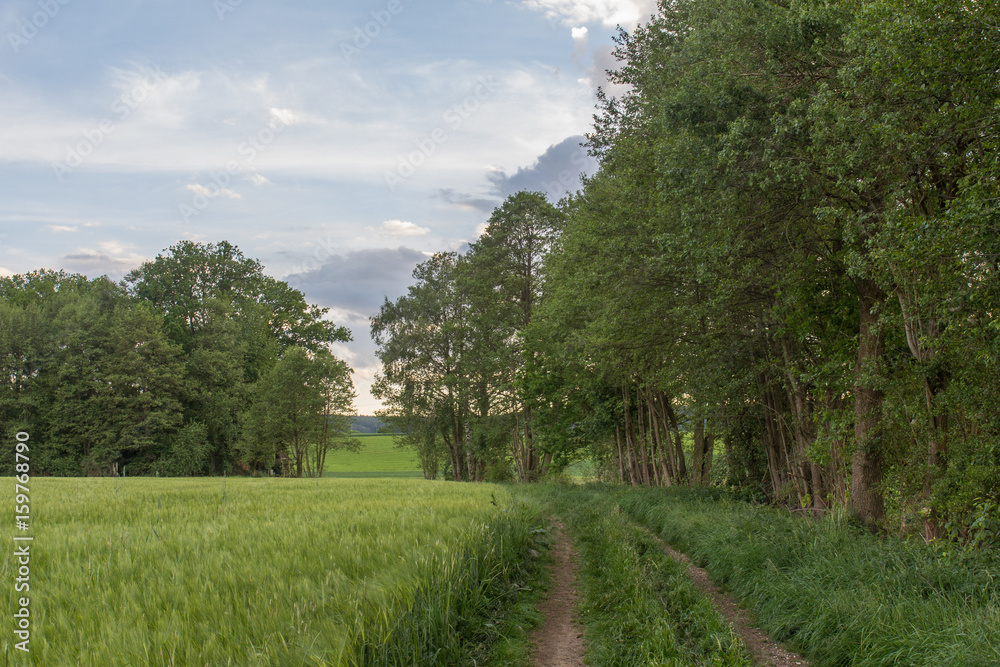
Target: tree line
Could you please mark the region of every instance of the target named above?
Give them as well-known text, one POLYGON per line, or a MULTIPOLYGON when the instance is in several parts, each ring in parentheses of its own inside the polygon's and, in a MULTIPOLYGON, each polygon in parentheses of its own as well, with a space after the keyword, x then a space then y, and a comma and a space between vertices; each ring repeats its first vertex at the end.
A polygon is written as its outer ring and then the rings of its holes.
MULTIPOLYGON (((0 279, 0 417, 6 442, 19 430, 32 434, 32 472, 53 475, 193 475, 235 473, 274 473, 300 476, 322 474, 326 452, 332 448, 358 446, 347 434, 355 396, 348 365, 330 354, 329 343, 351 339, 348 330, 324 319, 326 310, 306 303, 301 293, 264 274, 262 266, 229 243, 205 244, 182 241, 127 275, 120 283, 57 271, 42 270, 0 279)), ((13 464, 12 452, 5 450, 3 462, 13 464)))
POLYGON ((483 236, 463 255, 440 253, 418 267, 408 295, 384 305, 371 326, 385 368, 376 387, 387 407, 383 416, 419 450, 427 473, 472 480, 514 471, 520 479, 533 479, 586 451, 611 476, 630 484, 700 484, 716 478, 776 503, 819 513, 834 505, 848 506, 865 525, 960 538, 1000 500, 1000 161, 1000 6, 976 0, 668 0, 647 24, 618 34, 613 82, 628 86, 620 96, 602 94, 588 146, 601 165, 580 191, 551 207, 539 193, 518 193, 495 211, 483 236))

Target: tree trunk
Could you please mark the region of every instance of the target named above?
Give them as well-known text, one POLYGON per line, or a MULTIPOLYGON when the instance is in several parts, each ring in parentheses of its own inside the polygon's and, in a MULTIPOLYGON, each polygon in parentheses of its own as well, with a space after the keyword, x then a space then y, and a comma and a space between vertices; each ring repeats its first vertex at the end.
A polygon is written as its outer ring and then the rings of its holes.
MULTIPOLYGON (((897 287, 896 292, 904 322, 904 328, 909 349, 924 371, 924 385, 925 403, 928 413, 930 432, 927 448, 927 460, 923 493, 925 501, 931 496, 934 483, 942 473, 948 426, 948 416, 937 400, 938 395, 943 392, 947 384, 946 373, 937 368, 932 373, 930 367, 936 355, 936 346, 941 335, 940 325, 933 317, 920 317, 916 306, 917 298, 908 294, 902 287, 897 287)), ((933 516, 928 515, 924 522, 925 538, 929 541, 941 537, 943 531, 933 516)), ((899 280, 899 271, 893 271, 899 280)))
POLYGON ((859 342, 854 384, 855 412, 855 449, 852 461, 852 486, 851 501, 852 509, 860 520, 871 530, 876 531, 883 527, 885 510, 881 487, 882 477, 882 408, 884 396, 878 379, 884 354, 884 333, 877 313, 873 312, 882 302, 885 295, 871 279, 862 279, 859 283, 859 342))
POLYGON ((620 476, 620 480, 623 484, 628 481, 622 443, 620 426, 616 423, 615 427, 616 431, 616 439, 618 455, 618 463, 620 476))
POLYGON ((784 452, 781 444, 782 440, 781 432, 782 426, 777 416, 779 412, 779 407, 775 399, 774 392, 768 389, 764 391, 763 396, 765 413, 764 413, 767 444, 766 450, 768 462, 768 471, 771 479, 772 489, 771 497, 776 499, 784 493, 785 478, 784 452))
POLYGON ((683 483, 687 476, 686 466, 682 440, 676 415, 670 403, 666 401, 665 408, 674 436, 674 442, 677 462, 676 477, 678 484, 683 483))
POLYGON ((702 419, 697 419, 694 426, 693 439, 692 463, 693 473, 691 479, 691 486, 698 486, 702 484, 704 454, 705 450, 704 423, 702 419))
POLYGON ((643 404, 641 394, 641 390, 637 388, 636 403, 636 420, 635 420, 638 439, 640 470, 640 479, 641 483, 648 486, 651 483, 649 459, 650 460, 646 439, 646 434, 644 425, 643 404))
POLYGON ((668 459, 669 448, 664 445, 664 440, 661 429, 664 417, 660 408, 660 392, 650 390, 649 399, 650 428, 655 447, 655 451, 658 458, 658 484, 671 487, 673 473, 668 459))
POLYGON ((629 483, 633 486, 637 485, 637 478, 634 451, 634 440, 632 432, 632 428, 631 411, 627 383, 623 383, 622 388, 623 415, 624 445, 628 463, 629 479, 629 483))
POLYGON ((714 452, 714 444, 715 436, 711 433, 707 433, 704 438, 703 464, 702 475, 702 482, 706 485, 710 484, 714 452))

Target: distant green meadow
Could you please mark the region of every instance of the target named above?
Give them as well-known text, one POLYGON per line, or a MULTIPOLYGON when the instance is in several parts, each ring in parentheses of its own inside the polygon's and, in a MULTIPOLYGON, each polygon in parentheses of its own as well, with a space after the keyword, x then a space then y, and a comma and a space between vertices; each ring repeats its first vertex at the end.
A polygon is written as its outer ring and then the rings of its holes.
POLYGON ((422 477, 422 473, 417 455, 412 449, 402 450, 395 446, 393 436, 378 434, 354 434, 363 443, 360 452, 337 450, 328 452, 325 467, 325 476, 349 478, 354 477, 422 477))
MULTIPOLYGON (((9 547, 0 567, 8 628, 0 636, 6 664, 75 665, 235 665, 448 664, 459 659, 464 639, 456 633, 461 619, 474 618, 488 584, 507 590, 524 553, 515 553, 510 545, 526 544, 527 524, 500 510, 510 502, 508 492, 501 487, 399 479, 374 480, 243 478, 38 478, 30 481, 31 523, 30 591, 14 592, 18 564, 9 547), (14 649, 13 617, 21 595, 30 597, 30 654, 14 649), (425 664, 429 649, 439 657, 425 664)), ((7 526, 14 526, 13 503, 7 503, 7 526)), ((0 481, 13 492, 13 478, 0 481)))
MULTIPOLYGON (((327 456, 324 476, 344 478, 404 477, 422 477, 422 473, 417 455, 412 449, 401 450, 395 446, 393 436, 380 434, 352 434, 361 441, 362 447, 359 452, 343 451, 330 451, 327 456)), ((575 461, 565 469, 564 474, 573 478, 592 479, 595 475, 593 462, 589 460, 575 461)))

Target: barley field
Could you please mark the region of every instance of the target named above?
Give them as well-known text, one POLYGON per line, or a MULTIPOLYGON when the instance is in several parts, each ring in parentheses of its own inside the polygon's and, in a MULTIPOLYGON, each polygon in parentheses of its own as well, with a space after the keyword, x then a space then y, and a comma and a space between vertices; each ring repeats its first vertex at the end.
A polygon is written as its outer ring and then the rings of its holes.
MULTIPOLYGON (((487 485, 460 485, 404 479, 95 479, 39 478, 31 482, 30 655, 14 649, 13 632, 4 632, 0 641, 8 664, 77 665, 221 665, 460 664, 467 653, 468 624, 496 600, 496 591, 511 587, 527 530, 503 488, 487 485)), ((5 582, 15 578, 16 560, 8 548, 0 574, 5 582)), ((17 592, 8 585, 6 610, 15 610, 17 592)), ((11 506, 7 525, 14 526, 11 506)))

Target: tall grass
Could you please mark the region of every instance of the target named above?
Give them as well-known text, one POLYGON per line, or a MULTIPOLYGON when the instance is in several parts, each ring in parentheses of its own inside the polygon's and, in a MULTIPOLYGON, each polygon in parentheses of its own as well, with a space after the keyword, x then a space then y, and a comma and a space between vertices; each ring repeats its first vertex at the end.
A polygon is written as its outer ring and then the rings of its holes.
MULTIPOLYGON (((502 488, 488 485, 457 485, 410 480, 212 479, 188 480, 136 479, 35 479, 32 484, 33 534, 31 584, 32 639, 29 660, 13 647, 9 632, 0 641, 12 664, 78 665, 177 665, 460 664, 486 637, 477 626, 507 600, 498 592, 515 590, 530 539, 530 517, 508 508, 511 498, 502 488)), ((0 577, 12 582, 14 565, 9 554, 3 559, 0 577)), ((8 585, 7 608, 13 614, 15 591, 8 585)))
POLYGON ((707 569, 715 581, 733 590, 767 630, 814 660, 817 666, 1000 666, 1000 561, 872 535, 852 524, 844 513, 833 512, 822 521, 792 517, 786 512, 731 500, 713 494, 664 489, 616 490, 612 492, 626 512, 707 569))
POLYGON ((685 567, 671 559, 648 533, 633 524, 617 507, 611 494, 592 486, 545 485, 535 488, 519 488, 516 493, 547 506, 565 522, 579 552, 583 602, 583 619, 588 646, 587 659, 593 665, 630 667, 651 665, 740 667, 751 665, 742 646, 709 600, 698 591, 687 577, 685 567))

